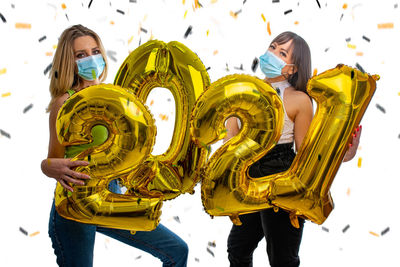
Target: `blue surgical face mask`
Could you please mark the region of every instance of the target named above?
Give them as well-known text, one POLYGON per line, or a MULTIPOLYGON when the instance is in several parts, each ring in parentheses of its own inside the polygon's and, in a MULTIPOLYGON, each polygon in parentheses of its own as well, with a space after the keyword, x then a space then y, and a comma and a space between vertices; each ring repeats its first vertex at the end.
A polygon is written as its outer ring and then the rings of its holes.
POLYGON ((295 65, 293 64, 287 64, 280 58, 276 56, 276 55, 269 51, 268 50, 265 54, 260 57, 260 67, 262 72, 269 78, 274 78, 282 75, 282 69, 287 65, 295 65))
POLYGON ((78 69, 78 75, 84 79, 90 81, 92 81, 100 77, 104 70, 105 64, 105 62, 102 55, 101 54, 97 54, 97 55, 90 56, 80 59, 76 60, 76 62, 78 69))

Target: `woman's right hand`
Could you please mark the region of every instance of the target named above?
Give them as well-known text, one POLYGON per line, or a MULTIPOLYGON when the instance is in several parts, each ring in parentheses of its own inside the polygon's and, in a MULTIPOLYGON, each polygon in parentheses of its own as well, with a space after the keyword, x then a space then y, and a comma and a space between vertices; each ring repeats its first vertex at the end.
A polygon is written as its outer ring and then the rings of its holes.
POLYGON ((47 158, 42 161, 41 166, 42 172, 49 177, 55 178, 64 188, 72 192, 73 192, 73 188, 69 185, 71 184, 80 185, 84 185, 84 181, 81 180, 90 179, 89 175, 74 171, 73 168, 80 166, 87 166, 89 163, 86 161, 72 161, 68 158, 47 158))

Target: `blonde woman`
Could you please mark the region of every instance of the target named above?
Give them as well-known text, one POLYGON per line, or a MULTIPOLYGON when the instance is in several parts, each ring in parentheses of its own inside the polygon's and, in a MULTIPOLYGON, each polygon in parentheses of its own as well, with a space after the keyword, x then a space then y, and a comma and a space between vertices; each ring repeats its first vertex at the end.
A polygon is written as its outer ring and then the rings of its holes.
MULTIPOLYGON (((58 141, 55 126, 58 111, 64 102, 74 93, 79 91, 88 86, 96 85, 105 80, 107 73, 107 61, 105 51, 99 36, 91 30, 81 25, 74 25, 63 32, 59 40, 53 61, 50 86, 51 100, 48 109, 50 113, 49 120, 50 138, 47 159, 42 160, 41 167, 44 174, 55 179, 67 190, 74 191, 70 184, 83 185, 85 179, 89 179, 88 175, 74 171, 74 167, 88 165, 86 161, 70 161, 71 153, 68 148, 63 147, 58 141)), ((57 260, 58 266, 82 266, 89 267, 93 265, 93 253, 96 231, 116 239, 126 244, 147 252, 158 258, 163 262, 163 266, 186 266, 188 253, 187 244, 180 238, 161 224, 154 230, 150 232, 136 232, 134 236, 128 231, 101 227, 77 222, 63 218, 57 213, 53 200, 49 223, 49 233, 57 260)), ((119 190, 115 185, 114 190, 119 190)))

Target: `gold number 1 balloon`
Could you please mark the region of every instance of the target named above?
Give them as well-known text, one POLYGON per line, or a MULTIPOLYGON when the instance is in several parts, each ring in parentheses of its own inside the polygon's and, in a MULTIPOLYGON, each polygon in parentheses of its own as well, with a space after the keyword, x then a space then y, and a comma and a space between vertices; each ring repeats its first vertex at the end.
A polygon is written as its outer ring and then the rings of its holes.
MULTIPOLYGON (((333 204, 329 191, 331 185, 345 154, 352 135, 353 130, 359 123, 375 91, 377 76, 370 76, 355 69, 342 65, 336 67, 312 78, 309 82, 307 89, 318 105, 316 114, 311 124, 300 149, 290 168, 284 172, 259 178, 252 178, 247 175, 249 156, 253 156, 256 161, 260 156, 259 151, 261 142, 253 142, 258 138, 250 137, 252 133, 256 135, 260 128, 259 124, 252 123, 250 117, 235 113, 241 118, 243 127, 238 135, 230 140, 213 155, 204 169, 202 187, 202 200, 206 211, 211 215, 229 215, 235 223, 239 224, 238 215, 278 206, 290 212, 293 224, 296 225, 297 216, 301 216, 319 224, 323 223, 333 208, 333 204)), ((192 132, 198 143, 204 142, 208 145, 223 137, 210 137, 218 127, 209 124, 209 120, 216 118, 221 121, 234 114, 233 109, 227 112, 224 105, 216 106, 209 110, 210 102, 222 101, 222 94, 217 92, 211 93, 206 91, 198 101, 193 113, 192 132)), ((278 122, 278 116, 265 123, 266 131, 279 131, 278 122)), ((264 140, 266 153, 276 141, 271 134, 261 138, 271 138, 264 140)), ((259 100, 253 100, 252 104, 244 104, 241 108, 250 111, 254 110, 259 100)), ((236 84, 245 83, 242 77, 236 76, 236 84)), ((237 99, 245 97, 247 93, 236 95, 237 99)), ((273 109, 273 106, 266 105, 266 109, 273 109)), ((213 83, 209 90, 218 86, 213 83)), ((226 87, 222 87, 218 90, 227 91, 226 87)))
POLYGON ((155 140, 155 127, 153 117, 144 105, 133 95, 126 90, 117 86, 103 84, 86 88, 71 96, 61 108, 58 114, 56 125, 59 140, 62 145, 67 147, 66 152, 75 151, 73 160, 86 160, 90 162, 88 166, 77 168, 77 171, 89 174, 91 179, 86 181, 84 186, 73 185, 74 192, 67 192, 58 182, 56 187, 55 200, 56 209, 61 216, 76 221, 114 228, 133 230, 152 230, 158 225, 162 203, 159 198, 145 198, 129 192, 123 195, 108 191, 110 181, 119 178, 124 185, 129 185, 127 178, 128 174, 144 161, 146 155, 150 153, 155 140))

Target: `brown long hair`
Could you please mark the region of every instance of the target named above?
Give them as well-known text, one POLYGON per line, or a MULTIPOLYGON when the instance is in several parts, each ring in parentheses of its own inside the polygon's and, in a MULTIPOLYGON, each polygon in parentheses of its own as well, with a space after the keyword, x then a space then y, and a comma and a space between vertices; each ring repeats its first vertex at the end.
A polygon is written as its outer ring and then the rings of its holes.
POLYGON ((273 39, 271 43, 275 42, 280 45, 286 43, 291 40, 292 42, 289 49, 292 49, 292 57, 293 63, 297 68, 297 72, 293 74, 288 77, 288 82, 297 90, 305 92, 307 95, 306 87, 307 83, 311 76, 311 55, 309 46, 303 38, 295 33, 287 31, 280 34, 273 39))
POLYGON ((81 25, 74 25, 64 30, 59 39, 56 51, 54 56, 50 73, 51 80, 50 85, 51 100, 47 109, 48 112, 56 98, 66 93, 68 89, 73 89, 79 86, 81 79, 77 73, 78 71, 75 62, 75 58, 73 48, 73 43, 76 38, 84 36, 91 36, 97 43, 106 64, 103 72, 99 78, 100 82, 104 81, 107 75, 108 68, 108 64, 105 51, 100 38, 95 32, 81 25))

